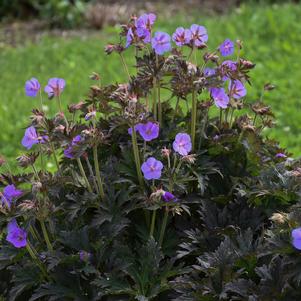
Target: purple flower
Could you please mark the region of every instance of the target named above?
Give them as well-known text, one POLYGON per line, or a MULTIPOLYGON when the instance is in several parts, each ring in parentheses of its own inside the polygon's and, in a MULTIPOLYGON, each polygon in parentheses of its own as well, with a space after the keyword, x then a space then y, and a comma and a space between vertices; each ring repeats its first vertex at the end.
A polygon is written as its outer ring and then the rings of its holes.
POLYGON ((213 68, 208 68, 208 67, 204 69, 204 76, 206 77, 210 77, 216 74, 216 70, 213 68))
POLYGON ((221 64, 221 66, 222 80, 224 81, 228 80, 231 73, 236 71, 237 69, 237 65, 235 61, 227 60, 221 64))
POLYGON ((145 141, 150 141, 158 137, 159 135, 159 125, 156 123, 155 123, 148 121, 147 123, 143 124, 141 123, 136 126, 136 130, 137 129, 139 133, 145 141))
POLYGON ((233 80, 235 81, 230 81, 229 85, 229 89, 230 93, 233 98, 238 99, 244 97, 247 93, 246 89, 241 81, 237 80, 233 80))
POLYGON ((151 42, 152 42, 152 48, 154 49, 156 54, 161 55, 165 53, 166 52, 171 50, 171 39, 169 35, 169 34, 162 32, 156 32, 151 42))
POLYGON ((31 126, 25 130, 25 132, 24 136, 22 140, 22 145, 28 149, 30 149, 34 144, 38 144, 40 141, 41 140, 38 135, 34 126, 31 126))
POLYGON ((208 37, 206 28, 203 26, 198 25, 196 24, 192 24, 190 28, 191 34, 191 38, 193 42, 194 46, 198 47, 204 44, 208 41, 208 37))
POLYGON ((167 191, 165 191, 162 196, 162 198, 165 199, 163 200, 167 202, 171 201, 176 200, 176 197, 171 193, 167 191))
POLYGON ((85 116, 85 120, 88 121, 92 119, 96 116, 96 111, 90 111, 92 112, 88 112, 85 116))
MULTIPOLYGON (((138 124, 134 126, 135 132, 137 132, 137 131, 141 125, 141 123, 138 124)), ((128 134, 131 135, 132 135, 132 127, 128 128, 128 134)))
POLYGON ((283 153, 279 152, 281 153, 278 153, 274 156, 277 158, 287 158, 287 156, 283 153))
POLYGON ((53 78, 49 79, 48 83, 44 90, 48 95, 49 98, 53 98, 55 95, 56 97, 59 96, 61 94, 65 87, 65 80, 60 78, 53 78))
POLYGON ((11 201, 15 198, 17 198, 21 196, 23 192, 20 190, 16 189, 16 187, 12 184, 7 186, 6 186, 3 191, 1 199, 2 203, 2 204, 6 204, 9 208, 11 205, 11 201))
POLYGON ((39 81, 35 78, 31 78, 30 80, 26 81, 25 86, 25 92, 27 96, 32 97, 36 97, 40 89, 40 85, 39 81))
POLYGON ((189 29, 185 29, 182 27, 178 27, 174 33, 173 32, 172 38, 174 42, 175 42, 177 46, 183 46, 190 43, 191 39, 191 32, 189 29))
POLYGON ((189 135, 186 133, 178 133, 175 138, 174 142, 173 143, 173 147, 174 151, 178 153, 183 156, 186 156, 191 151, 192 147, 191 139, 189 135))
POLYGON ((225 92, 224 88, 212 88, 210 89, 211 97, 212 97, 214 101, 216 106, 219 108, 223 108, 223 109, 227 108, 227 107, 229 103, 229 97, 225 92))
POLYGON ((70 159, 73 159, 74 157, 74 152, 73 154, 74 150, 73 147, 77 145, 81 142, 81 137, 82 136, 78 135, 76 136, 75 136, 72 140, 71 144, 64 150, 64 156, 70 159))
POLYGON ((26 231, 19 227, 15 219, 14 219, 8 224, 7 228, 8 232, 6 239, 9 242, 15 246, 13 247, 20 248, 24 247, 27 245, 27 241, 26 239, 27 235, 26 231))
POLYGON ((292 237, 292 243, 295 248, 299 250, 301 250, 301 227, 298 228, 294 229, 293 229, 291 233, 292 237))
POLYGON ((151 41, 151 32, 148 30, 144 28, 137 28, 136 32, 138 37, 145 43, 150 43, 151 41))
POLYGON ((150 14, 144 14, 139 17, 136 22, 136 26, 137 28, 141 28, 145 29, 149 31, 151 31, 152 26, 154 23, 156 19, 156 15, 152 13, 148 13, 150 14))
POLYGON ((154 157, 150 157, 142 164, 141 169, 144 175, 145 179, 150 180, 155 179, 159 179, 161 176, 161 172, 163 168, 163 165, 161 161, 157 160, 154 157))
POLYGON ((81 250, 80 249, 79 254, 80 261, 87 262, 89 261, 91 257, 91 253, 88 252, 83 250, 81 250))
POLYGON ((234 51, 234 44, 230 39, 226 39, 219 47, 219 52, 220 50, 221 55, 225 57, 226 56, 232 55, 234 51))
POLYGON ((134 34, 132 28, 130 28, 127 33, 126 38, 126 48, 128 48, 132 43, 134 39, 134 34))

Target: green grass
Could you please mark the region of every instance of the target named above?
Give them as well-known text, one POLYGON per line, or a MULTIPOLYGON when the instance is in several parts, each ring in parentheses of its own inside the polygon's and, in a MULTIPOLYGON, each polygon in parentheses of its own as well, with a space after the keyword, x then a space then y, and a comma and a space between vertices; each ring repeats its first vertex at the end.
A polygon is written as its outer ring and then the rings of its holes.
MULTIPOLYGON (((214 49, 224 38, 239 39, 244 40, 244 51, 243 55, 257 64, 256 69, 252 73, 252 87, 248 87, 248 93, 247 102, 252 102, 259 98, 263 84, 270 81, 278 88, 266 95, 266 100, 273 108, 277 117, 277 127, 268 134, 281 142, 281 146, 286 147, 296 156, 301 154, 300 148, 301 142, 300 120, 301 98, 301 25, 300 21, 301 5, 285 4, 287 5, 263 6, 248 5, 237 9, 227 16, 187 16, 181 15, 169 19, 159 18, 161 13, 157 12, 159 20, 155 28, 172 33, 177 26, 187 26, 194 22, 201 24, 207 27, 209 35, 209 49, 214 49)), ((30 43, 14 48, 3 46, 0 50, 0 153, 12 160, 24 150, 20 143, 25 128, 28 124, 28 117, 33 106, 38 106, 40 100, 26 97, 24 93, 24 84, 26 80, 33 76, 37 77, 44 85, 49 77, 62 77, 66 79, 67 85, 63 95, 64 104, 74 103, 85 97, 91 82, 88 77, 93 71, 100 72, 103 83, 126 81, 126 76, 116 55, 106 56, 103 50, 105 44, 116 39, 117 28, 109 28, 99 34, 80 38, 57 38, 46 36, 37 44, 30 43)), ((47 100, 51 113, 56 107, 56 102, 47 100)), ((127 56, 127 60, 130 65, 133 61, 127 56)))

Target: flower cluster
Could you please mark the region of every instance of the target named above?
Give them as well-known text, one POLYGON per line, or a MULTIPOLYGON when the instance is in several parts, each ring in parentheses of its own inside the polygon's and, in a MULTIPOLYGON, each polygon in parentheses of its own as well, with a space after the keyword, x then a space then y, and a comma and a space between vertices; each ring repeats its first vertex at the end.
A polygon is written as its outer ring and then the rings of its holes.
POLYGON ((217 300, 297 300, 301 299, 299 274, 301 242, 300 209, 301 163, 273 140, 267 139, 263 129, 273 126, 274 116, 270 107, 264 104, 264 95, 275 87, 269 83, 264 85, 260 101, 249 105, 246 84, 251 83, 250 72, 256 65, 242 57, 242 42, 227 39, 210 50, 207 30, 203 25, 193 24, 188 28, 179 27, 171 34, 156 30, 156 15, 150 13, 132 18, 122 27, 119 43, 107 45, 106 54, 116 53, 128 82, 102 85, 103 75, 93 72, 89 79, 95 81, 85 99, 70 105, 65 112, 61 100, 65 86, 65 79, 51 77, 44 89, 49 99, 56 98, 58 106, 56 115, 44 111, 40 82, 35 77, 25 82, 25 95, 32 97, 40 96, 42 107, 34 109, 21 143, 27 151, 16 158, 23 173, 11 169, 8 163, 0 157, 1 177, 0 225, 2 229, 0 255, 0 271, 4 282, 0 286, 0 295, 7 299, 34 300, 41 298, 48 300, 193 300, 200 299, 217 300), (122 53, 135 46, 135 68, 129 68, 122 53))

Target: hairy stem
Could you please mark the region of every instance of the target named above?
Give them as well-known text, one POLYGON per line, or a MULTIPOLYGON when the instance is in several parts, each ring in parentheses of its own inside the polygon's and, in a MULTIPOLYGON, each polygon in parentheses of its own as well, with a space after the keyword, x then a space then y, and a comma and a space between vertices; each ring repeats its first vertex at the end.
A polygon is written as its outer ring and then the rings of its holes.
POLYGON ((95 177, 92 167, 89 160, 87 156, 85 156, 85 160, 89 170, 90 176, 91 177, 93 181, 93 185, 97 193, 99 194, 99 191, 97 183, 95 177))
POLYGON ((43 234, 47 247, 49 251, 53 251, 53 248, 49 238, 48 234, 44 221, 41 221, 40 219, 40 223, 43 234))
POLYGON ((156 84, 156 80, 154 77, 153 82, 153 89, 152 93, 153 99, 152 108, 153 106, 153 111, 154 119, 157 120, 157 99, 156 84))
POLYGON ((160 234, 159 241, 159 245, 161 248, 162 244, 164 237, 167 224, 168 218, 168 210, 166 206, 165 210, 162 224, 160 234))
POLYGON ((136 167, 137 174, 139 183, 142 188, 143 188, 143 181, 141 169, 141 166, 139 152, 137 140, 137 137, 136 132, 134 126, 132 126, 132 143, 134 156, 136 167))
POLYGON ((156 218, 156 214, 157 210, 155 210, 157 209, 153 210, 151 223, 150 232, 150 237, 153 237, 154 233, 155 223, 156 218))
POLYGON ((36 263, 39 267, 43 275, 46 279, 50 280, 50 279, 46 271, 46 270, 41 262, 37 256, 37 252, 35 250, 31 245, 29 241, 27 241, 26 248, 28 252, 32 258, 36 263))
POLYGON ((51 141, 50 143, 51 149, 53 154, 55 163, 59 172, 60 168, 57 157, 55 151, 54 145, 51 141))
POLYGON ((191 134, 192 146, 192 150, 196 149, 195 148, 195 142, 196 128, 197 110, 197 100, 195 96, 195 91, 193 88, 192 95, 192 103, 191 120, 191 134))
POLYGON ((82 164, 80 158, 77 158, 77 161, 81 174, 83 177, 87 187, 88 191, 91 193, 93 192, 89 182, 86 175, 82 164))
POLYGON ((119 53, 121 60, 122 64, 127 75, 129 80, 131 79, 129 71, 123 55, 122 53, 119 53))
POLYGON ((97 145, 95 145, 94 147, 93 145, 93 150, 94 166, 96 175, 96 179, 98 184, 98 188, 101 199, 103 200, 105 197, 103 186, 102 180, 101 179, 99 163, 98 156, 97 145))

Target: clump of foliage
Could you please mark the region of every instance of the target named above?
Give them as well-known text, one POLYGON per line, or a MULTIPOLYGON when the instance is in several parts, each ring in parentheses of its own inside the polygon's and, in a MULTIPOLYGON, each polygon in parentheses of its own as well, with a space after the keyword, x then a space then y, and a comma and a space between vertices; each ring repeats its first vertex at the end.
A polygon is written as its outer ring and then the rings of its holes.
POLYGON ((119 43, 106 46, 106 52, 118 56, 129 82, 103 86, 99 75, 95 73, 90 77, 95 82, 85 100, 68 106, 68 113, 64 113, 61 103, 65 86, 64 78, 51 78, 44 89, 51 101, 57 101, 59 111, 53 118, 44 112, 41 85, 35 77, 25 83, 25 93, 31 97, 40 96, 41 108, 33 111, 21 144, 29 151, 16 159, 25 172, 21 174, 12 173, 5 160, 1 160, 2 167, 8 169, 0 175, 3 191, 1 197, 1 235, 0 264, 1 274, 0 293, 9 300, 269 300, 297 300, 300 296, 300 251, 301 247, 300 208, 300 189, 301 169, 299 161, 290 159, 288 153, 263 135, 264 128, 273 126, 273 112, 263 101, 264 94, 275 87, 269 83, 264 86, 261 100, 250 103, 246 103, 247 85, 251 84, 250 71, 255 65, 241 56, 242 42, 226 40, 214 51, 207 51, 208 36, 205 27, 193 24, 190 29, 177 28, 172 38, 165 32, 154 32, 155 14, 145 14, 123 26, 119 43), (123 53, 130 47, 135 48, 136 74, 130 74, 123 53), (45 167, 49 159, 56 163, 56 172, 52 173, 45 167), (235 54, 235 60, 224 59, 235 54))

